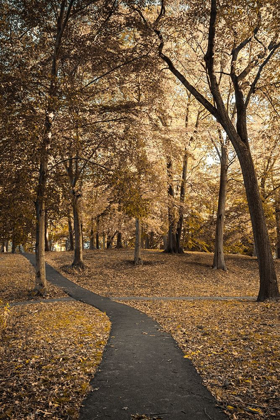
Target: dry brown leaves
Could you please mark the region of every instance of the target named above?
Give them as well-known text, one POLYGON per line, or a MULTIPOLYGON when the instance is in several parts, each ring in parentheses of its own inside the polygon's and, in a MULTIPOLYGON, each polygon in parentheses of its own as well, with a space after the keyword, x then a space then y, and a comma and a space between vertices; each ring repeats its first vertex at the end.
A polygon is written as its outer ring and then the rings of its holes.
POLYGON ((191 359, 211 392, 224 407, 232 419, 246 419, 250 418, 261 419, 267 419, 280 418, 279 382, 280 378, 280 303, 231 302, 211 301, 185 302, 148 302, 130 301, 128 304, 150 315, 162 325, 163 329, 171 333, 182 349, 186 357, 191 359))
MULTIPOLYGON (((47 260, 65 275, 71 279, 95 292, 105 296, 227 296, 258 296, 258 268, 256 259, 244 256, 231 256, 227 257, 228 272, 211 269, 213 255, 204 253, 190 253, 182 255, 170 255, 154 251, 147 251, 143 252, 144 265, 135 267, 133 263, 133 251, 108 250, 100 251, 85 251, 85 258, 86 270, 81 273, 70 268, 73 257, 72 253, 68 252, 56 253, 47 253, 47 260)), ((277 268, 280 276, 280 264, 277 264, 277 268)))
MULTIPOLYGON (((280 308, 279 303, 267 303, 224 301, 197 301, 193 302, 179 301, 140 302, 131 300, 128 304, 155 318, 165 330, 172 334, 181 347, 187 358, 191 358, 207 386, 232 419, 267 419, 280 418, 279 384, 280 376, 280 339, 279 335, 280 308)), ((212 255, 198 253, 176 256, 153 252, 144 252, 145 265, 138 267, 132 266, 133 255, 131 251, 113 251, 89 251, 84 255, 87 268, 84 273, 77 273, 69 268, 73 256, 68 253, 56 253, 48 254, 49 261, 64 273, 69 278, 99 294, 116 296, 258 296, 258 272, 256 260, 248 257, 232 256, 227 258, 228 272, 222 272, 211 269, 212 255)), ((279 277, 279 262, 276 265, 279 277)))
MULTIPOLYGON (((60 419, 77 419, 82 401, 89 390, 89 383, 93 376, 102 357, 103 350, 108 338, 110 326, 107 316, 96 309, 84 304, 76 302, 57 302, 55 303, 35 303, 16 306, 12 306, 8 309, 7 326, 1 333, 0 350, 0 393, 1 397, 0 418, 7 419, 35 419, 39 418, 60 419)), ((18 255, 12 256, 6 255, 0 261, 0 270, 2 274, 8 270, 8 277, 2 275, 1 286, 3 278, 8 286, 8 292, 5 297, 13 298, 12 288, 18 301, 21 296, 16 287, 23 291, 24 299, 28 296, 27 292, 32 283, 29 263, 25 264, 25 259, 18 255), (15 267, 15 276, 12 272, 15 267), (12 262, 10 267, 8 261, 12 262)))
MULTIPOLYGON (((26 258, 19 254, 8 254, 2 253, 0 256, 0 299, 3 301, 13 302, 18 301, 23 301, 41 298, 35 296, 33 292, 35 284, 35 278, 34 269, 30 262, 26 258)), ((54 286, 50 283, 48 283, 48 289, 45 298, 54 298, 67 296, 60 288, 54 286)))

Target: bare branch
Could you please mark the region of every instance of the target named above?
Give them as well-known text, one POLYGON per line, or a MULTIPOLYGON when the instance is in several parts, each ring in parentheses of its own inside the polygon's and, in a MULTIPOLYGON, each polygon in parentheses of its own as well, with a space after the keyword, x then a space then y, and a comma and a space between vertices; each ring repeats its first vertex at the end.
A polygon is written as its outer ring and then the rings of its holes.
POLYGON ((264 68, 270 60, 272 56, 273 56, 275 52, 280 46, 280 41, 279 43, 274 45, 271 49, 270 53, 269 54, 262 64, 260 66, 256 76, 251 86, 246 99, 245 104, 246 108, 248 106, 251 96, 255 91, 256 90, 256 86, 260 78, 262 72, 264 68))

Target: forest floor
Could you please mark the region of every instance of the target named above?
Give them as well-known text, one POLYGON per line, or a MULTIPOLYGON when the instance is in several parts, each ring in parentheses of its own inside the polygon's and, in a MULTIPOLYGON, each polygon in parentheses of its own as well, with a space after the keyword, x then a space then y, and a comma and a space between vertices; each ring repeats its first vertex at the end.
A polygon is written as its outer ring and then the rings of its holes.
MULTIPOLYGON (((280 418, 280 399, 279 395, 280 371, 280 302, 257 303, 253 298, 257 297, 259 284, 257 262, 255 258, 237 255, 229 255, 226 259, 228 272, 211 269, 213 255, 203 253, 186 253, 182 255, 170 255, 155 251, 143 251, 144 265, 135 267, 133 263, 133 252, 127 250, 85 251, 86 271, 80 272, 71 268, 72 253, 48 253, 47 260, 69 279, 94 292, 104 296, 108 296, 142 311, 157 320, 164 330, 172 334, 187 358, 191 359, 209 390, 224 407, 231 419, 267 419, 280 418), (195 300, 189 301, 177 298, 184 297, 203 297, 213 297, 213 300, 195 300), (228 301, 218 300, 219 297, 239 297, 228 301), (124 296, 129 300, 121 300, 124 296)), ((276 268, 280 279, 280 262, 276 261, 276 268)))
POLYGON ((47 295, 43 299, 36 298, 32 292, 34 288, 34 270, 30 263, 22 255, 0 254, 0 376, 0 419, 29 420, 45 418, 52 419, 78 419, 80 406, 90 388, 89 384, 102 358, 103 351, 110 332, 110 323, 106 315, 94 308, 82 303, 68 300, 63 291, 49 283, 47 295), (55 298, 56 302, 50 301, 55 298))
MULTIPOLYGON (((47 261, 69 279, 101 295, 108 296, 141 310, 158 321, 163 329, 171 333, 182 349, 186 358, 190 358, 201 375, 205 384, 232 419, 267 419, 280 418, 279 382, 280 378, 280 303, 271 302, 259 303, 251 300, 258 294, 258 272, 256 259, 231 255, 226 258, 228 272, 211 269, 212 255, 201 253, 187 253, 183 255, 169 255, 154 251, 143 251, 144 265, 135 267, 132 262, 134 252, 125 250, 85 251, 86 269, 82 272, 71 269, 72 253, 47 253, 47 261), (179 297, 202 297, 213 297, 213 300, 184 300, 179 297), (220 297, 239 297, 239 300, 214 300, 220 297)), ((1 399, 0 418, 20 419, 51 418, 77 418, 78 408, 89 388, 89 381, 102 357, 102 352, 108 336, 110 325, 106 316, 93 308, 77 302, 60 301, 51 303, 40 303, 0 308, 0 322, 8 324, 2 331, 0 355, 3 362, 0 366, 0 389, 1 399)), ((1 254, 0 259, 0 297, 5 302, 26 301, 32 297, 34 271, 29 262, 19 255, 1 254)), ((62 291, 50 285, 47 298, 63 299, 64 295, 62 291)), ((280 279, 280 262, 275 263, 280 279)))

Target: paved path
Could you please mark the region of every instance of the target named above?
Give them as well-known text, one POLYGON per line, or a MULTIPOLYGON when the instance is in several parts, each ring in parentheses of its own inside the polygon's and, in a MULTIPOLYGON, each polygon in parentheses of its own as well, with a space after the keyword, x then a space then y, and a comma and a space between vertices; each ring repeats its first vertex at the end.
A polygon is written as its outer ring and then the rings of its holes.
MULTIPOLYGON (((216 405, 214 398, 202 384, 201 379, 189 359, 183 359, 183 354, 171 336, 161 330, 159 325, 153 320, 144 314, 132 308, 93 293, 68 280, 47 264, 47 277, 50 282, 62 288, 72 297, 106 312, 112 323, 111 335, 105 349, 102 362, 92 382, 93 391, 86 398, 80 413, 80 420, 106 419, 123 420, 128 420, 144 414, 152 418, 168 420, 224 420, 228 418, 216 405)), ((29 254, 24 255, 34 264, 34 256, 29 254)))

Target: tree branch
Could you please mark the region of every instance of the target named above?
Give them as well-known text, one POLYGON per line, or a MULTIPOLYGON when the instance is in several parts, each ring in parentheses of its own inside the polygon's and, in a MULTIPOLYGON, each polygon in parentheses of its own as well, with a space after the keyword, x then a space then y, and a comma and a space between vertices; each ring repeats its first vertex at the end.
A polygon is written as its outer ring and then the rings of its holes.
POLYGON ((245 104, 246 108, 248 106, 251 96, 255 91, 256 90, 256 86, 259 80, 264 67, 265 67, 275 52, 280 46, 280 42, 272 47, 270 52, 266 59, 264 61, 260 66, 256 76, 251 86, 246 99, 245 104))

